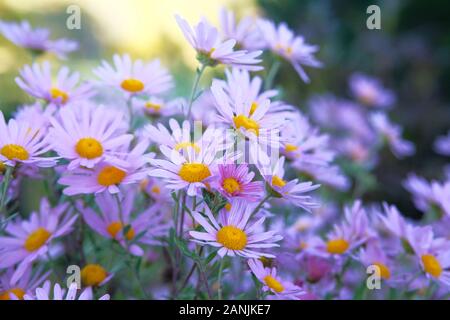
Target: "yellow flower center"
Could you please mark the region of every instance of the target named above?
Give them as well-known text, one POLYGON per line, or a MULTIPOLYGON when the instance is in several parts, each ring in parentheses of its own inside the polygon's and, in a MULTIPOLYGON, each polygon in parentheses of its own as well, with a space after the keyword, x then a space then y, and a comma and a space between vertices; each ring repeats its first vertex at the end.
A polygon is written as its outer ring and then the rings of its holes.
POLYGON ((272 185, 275 186, 282 188, 283 187, 286 185, 286 181, 285 181, 281 178, 276 175, 273 175, 272 178, 272 185))
POLYGON ((154 186, 151 188, 151 192, 156 194, 160 194, 161 190, 158 186, 154 186))
POLYGON ((226 211, 230 211, 232 207, 231 203, 226 203, 224 207, 226 210, 226 211))
POLYGON ((104 186, 108 186, 120 184, 126 176, 126 172, 113 166, 105 166, 100 172, 97 177, 97 180, 100 185, 104 186))
POLYGON ((104 268, 97 264, 87 264, 81 271, 81 277, 82 283, 86 286, 98 286, 105 280, 107 276, 107 272, 104 268))
POLYGON ((380 274, 381 278, 388 279, 390 278, 390 271, 388 267, 384 264, 380 262, 376 262, 372 264, 376 266, 379 268, 380 272, 380 274))
POLYGON ((29 154, 27 150, 21 146, 20 145, 12 144, 6 144, 8 145, 4 145, 1 149, 0 152, 2 155, 10 160, 15 160, 13 159, 24 161, 29 159, 29 154))
POLYGON ((289 153, 289 152, 293 152, 299 149, 298 148, 298 147, 292 144, 286 144, 285 147, 285 151, 289 153))
POLYGON ((24 294, 25 296, 25 292, 23 289, 19 288, 12 288, 12 289, 2 292, 0 292, 0 301, 5 300, 10 300, 10 293, 14 294, 18 299, 23 300, 24 294))
POLYGON ((349 243, 346 240, 342 239, 335 239, 333 240, 329 240, 327 243, 327 251, 332 254, 342 254, 346 252, 349 247, 349 243))
POLYGON ((179 175, 183 180, 191 183, 196 182, 200 182, 207 178, 211 176, 211 173, 209 169, 206 165, 199 163, 184 163, 179 171, 179 175))
POLYGON ((258 104, 257 102, 253 102, 251 105, 250 110, 250 115, 254 115, 253 114, 256 110, 258 108, 258 104))
POLYGON ((69 97, 68 93, 65 92, 57 88, 51 88, 50 91, 50 93, 53 99, 60 99, 60 101, 64 104, 68 101, 69 97))
POLYGON ((233 118, 234 123, 236 127, 236 128, 241 129, 239 128, 244 127, 247 131, 251 131, 252 132, 257 136, 259 135, 259 124, 254 120, 247 117, 243 115, 238 115, 233 118))
POLYGON ((76 151, 81 157, 89 159, 93 159, 102 156, 103 152, 103 147, 101 143, 97 140, 93 138, 81 138, 77 143, 75 147, 76 151))
POLYGON ((424 266, 425 272, 426 272, 436 278, 440 276, 442 272, 442 268, 439 262, 433 255, 429 254, 424 254, 426 255, 422 255, 421 259, 424 266))
POLYGON ((181 142, 177 144, 176 144, 174 148, 175 148, 176 152, 177 151, 184 149, 184 150, 188 150, 188 148, 193 148, 196 153, 200 152, 200 148, 197 144, 190 142, 181 142))
POLYGON ((142 91, 144 88, 144 83, 138 79, 130 78, 129 79, 123 80, 121 84, 122 89, 126 90, 126 91, 134 93, 142 91))
MULTIPOLYGON (((107 228, 107 232, 111 235, 112 238, 116 239, 117 234, 123 229, 123 224, 119 221, 114 221, 116 222, 112 222, 107 228)), ((135 233, 134 229, 130 226, 125 236, 128 239, 126 240, 131 240, 134 238, 135 234, 135 233)))
POLYGON ((240 184, 236 179, 232 178, 227 178, 223 181, 222 185, 225 190, 230 194, 234 194, 233 193, 241 190, 241 188, 240 184))
POLYGON ((234 226, 223 226, 217 233, 216 237, 217 241, 221 244, 226 248, 232 250, 240 250, 244 249, 247 243, 247 236, 244 231, 234 226))
POLYGON ((162 107, 160 104, 150 103, 152 102, 148 102, 145 104, 145 108, 151 111, 156 112, 160 112, 160 111, 162 107))
POLYGON ((267 275, 264 279, 265 284, 271 289, 277 293, 280 293, 284 291, 284 288, 282 284, 276 279, 270 275, 267 275))
POLYGON ((41 227, 40 227, 29 235, 24 244, 25 249, 30 252, 36 251, 37 250, 45 244, 52 234, 45 229, 41 227))

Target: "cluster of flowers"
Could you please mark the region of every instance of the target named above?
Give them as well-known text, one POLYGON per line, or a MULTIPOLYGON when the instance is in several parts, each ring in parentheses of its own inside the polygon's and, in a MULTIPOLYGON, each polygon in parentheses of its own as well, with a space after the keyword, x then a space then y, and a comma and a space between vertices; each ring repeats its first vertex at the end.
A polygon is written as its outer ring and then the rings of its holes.
MULTIPOLYGON (((68 264, 82 263, 81 280, 86 289, 78 299, 94 299, 92 288, 106 287, 118 271, 100 264, 101 254, 109 256, 117 251, 136 276, 144 296, 178 298, 194 291, 195 296, 236 298, 251 291, 259 298, 299 299, 322 298, 348 298, 365 286, 365 267, 375 265, 386 286, 410 293, 434 283, 449 284, 450 245, 444 228, 450 214, 450 180, 442 184, 411 176, 404 186, 413 193, 415 203, 420 210, 439 212, 439 220, 422 227, 406 221, 394 205, 364 207, 357 199, 340 214, 339 205, 330 195, 334 192, 345 193, 351 186, 351 181, 340 168, 337 157, 374 166, 374 155, 385 140, 395 155, 401 157, 414 154, 414 146, 401 138, 401 129, 389 121, 385 113, 370 108, 389 108, 395 97, 377 81, 363 75, 355 75, 350 82, 352 92, 360 104, 321 96, 311 102, 313 119, 336 135, 323 134, 298 108, 280 100, 280 92, 271 86, 277 68, 272 68, 265 79, 249 72, 262 70, 260 55, 265 51, 290 62, 304 82, 310 81, 302 66, 320 67, 321 63, 313 56, 319 47, 307 44, 284 24, 276 25, 268 20, 245 18, 237 22, 233 13, 223 9, 220 14, 220 31, 203 18, 194 28, 178 15, 176 20, 186 39, 196 51, 199 66, 190 98, 168 98, 175 81, 158 60, 147 62, 115 54, 112 65, 106 61, 93 70, 96 80, 80 81, 80 75, 63 66, 54 77, 49 61, 23 67, 15 82, 37 101, 31 105, 22 106, 8 123, 0 111, 0 169, 2 183, 0 209, 0 299, 75 299, 78 287, 71 285, 66 293, 57 283, 51 295, 48 266, 55 268, 54 259, 65 258, 68 264), (41 201, 40 209, 26 217, 15 216, 21 181, 25 178, 42 180, 48 194, 41 201), (173 281, 152 292, 150 284, 138 277, 143 261, 154 261, 162 251, 167 258, 173 281), (225 78, 213 80, 209 87, 199 91, 200 79, 205 69, 225 65, 225 78), (99 237, 112 245, 95 245, 99 237), (282 276, 277 273, 277 265, 283 265, 282 276)), ((62 57, 78 46, 69 40, 50 41, 48 30, 34 30, 25 22, 20 24, 1 22, 0 32, 14 43, 33 52, 51 51, 62 57)), ((450 147, 448 136, 435 143, 437 150, 448 155, 450 147)), ((431 293, 440 297, 448 292, 445 286, 440 286, 431 293)))

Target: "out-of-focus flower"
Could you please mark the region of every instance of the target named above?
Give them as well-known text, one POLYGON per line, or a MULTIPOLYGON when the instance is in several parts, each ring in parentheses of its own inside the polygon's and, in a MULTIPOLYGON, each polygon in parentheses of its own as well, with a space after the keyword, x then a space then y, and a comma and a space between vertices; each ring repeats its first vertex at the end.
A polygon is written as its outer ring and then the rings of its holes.
POLYGON ((33 273, 31 267, 28 267, 18 281, 14 283, 10 281, 15 271, 13 268, 9 268, 6 272, 0 275, 0 300, 22 300, 25 294, 30 294, 33 290, 44 282, 51 272, 42 272, 42 270, 38 270, 33 273))
POLYGON ((327 254, 334 255, 342 255, 350 252, 364 243, 373 236, 373 234, 369 227, 369 222, 365 210, 362 206, 361 201, 356 201, 352 207, 345 207, 344 211, 345 213, 345 220, 339 225, 334 225, 334 230, 327 235, 328 239, 323 249, 327 254))
POLYGON ((427 277, 442 283, 450 287, 450 271, 447 270, 450 266, 450 242, 444 238, 435 238, 431 226, 426 226, 424 227, 415 227, 410 229, 408 235, 408 239, 420 265, 427 277))
POLYGON ((126 54, 121 56, 117 55, 113 56, 114 67, 104 60, 100 66, 93 70, 94 74, 99 78, 102 83, 122 91, 128 99, 131 95, 141 94, 156 95, 164 93, 173 86, 172 76, 169 74, 168 70, 162 67, 159 60, 154 60, 148 63, 138 60, 132 61, 129 55, 126 54))
POLYGON ((438 208, 443 213, 450 215, 450 182, 449 180, 442 183, 434 180, 430 183, 425 179, 414 174, 410 174, 403 184, 403 185, 413 196, 413 200, 416 207, 420 210, 426 212, 433 207, 438 208))
POLYGON ((56 163, 56 157, 42 157, 43 154, 50 150, 47 138, 46 139, 44 130, 35 129, 26 122, 19 122, 14 119, 10 119, 7 124, 1 111, 0 112, 0 162, 4 165, 14 167, 18 164, 22 164, 41 167, 53 167, 56 163))
POLYGON ((365 248, 360 249, 359 256, 358 254, 357 258, 365 267, 374 266, 378 267, 379 275, 383 280, 390 280, 392 275, 392 266, 386 254, 382 249, 380 244, 378 240, 367 241, 365 248))
POLYGON ((389 145, 392 152, 397 158, 402 158, 406 156, 412 156, 415 152, 415 147, 413 143, 409 141, 402 139, 402 128, 398 125, 392 124, 385 113, 380 112, 376 112, 370 116, 370 120, 376 131, 379 133, 381 137, 385 139, 389 145))
POLYGON ((248 165, 244 164, 237 165, 233 164, 218 164, 218 175, 216 180, 212 183, 212 187, 218 190, 225 197, 229 199, 243 199, 247 201, 255 201, 260 199, 264 189, 262 181, 252 181, 255 175, 253 172, 249 172, 248 165))
POLYGON ((306 293, 302 288, 290 282, 282 280, 277 276, 277 272, 276 268, 269 268, 265 267, 261 261, 257 259, 249 259, 248 264, 252 272, 256 277, 263 285, 263 291, 269 291, 275 295, 277 299, 288 300, 300 300, 300 297, 306 293))
POLYGON ((144 115, 148 116, 152 118, 167 117, 182 113, 182 107, 186 103, 184 99, 180 98, 175 99, 167 101, 161 98, 151 96, 149 99, 133 99, 133 107, 138 110, 144 115))
POLYGON ((434 150, 438 153, 446 156, 450 156, 450 131, 449 131, 446 136, 441 136, 437 138, 434 144, 434 150))
POLYGON ((189 233, 195 242, 219 248, 218 255, 222 257, 238 255, 247 258, 257 258, 262 256, 274 258, 273 254, 259 251, 260 249, 278 247, 279 245, 275 243, 283 238, 275 233, 275 231, 262 232, 260 227, 264 224, 265 217, 259 218, 256 222, 250 223, 249 221, 256 206, 257 205, 247 204, 243 201, 234 201, 231 207, 230 211, 222 210, 219 214, 218 221, 206 207, 204 213, 208 220, 200 212, 192 212, 193 219, 204 228, 206 232, 190 231, 189 233))
POLYGON ((248 52, 247 50, 240 50, 234 51, 233 47, 237 44, 235 39, 229 39, 222 42, 218 30, 203 19, 192 29, 186 20, 177 15, 176 14, 175 18, 186 39, 197 52, 197 59, 204 65, 214 66, 218 64, 222 64, 254 71, 263 69, 263 67, 256 65, 262 61, 256 58, 263 52, 259 51, 248 52))
POLYGON ((378 216, 384 228, 390 232, 391 234, 400 239, 405 240, 407 235, 408 225, 404 218, 399 211, 396 206, 392 205, 388 205, 387 203, 383 203, 384 214, 378 212, 378 216))
POLYGON ((67 187, 64 189, 63 193, 70 196, 78 194, 82 194, 99 193, 107 191, 113 194, 120 192, 120 186, 140 183, 148 174, 148 168, 145 166, 149 163, 149 159, 153 157, 153 154, 145 154, 148 144, 147 142, 143 141, 134 147, 131 151, 118 155, 126 164, 126 166, 117 166, 106 161, 98 163, 93 169, 89 169, 81 167, 71 171, 65 172, 57 182, 67 187))
POLYGON ((28 21, 23 21, 19 23, 0 21, 0 33, 16 45, 30 50, 34 53, 51 52, 55 54, 60 58, 66 58, 66 54, 75 50, 79 47, 76 41, 65 39, 49 40, 50 32, 48 29, 40 28, 32 28, 28 21))
POLYGON ((277 27, 273 22, 266 20, 260 20, 258 23, 259 28, 268 48, 285 59, 290 62, 304 82, 310 82, 309 78, 301 65, 318 68, 323 65, 312 55, 318 51, 318 46, 307 44, 302 36, 295 35, 288 27, 285 23, 280 23, 277 27))
POLYGON ((116 151, 128 146, 133 137, 131 134, 125 134, 120 130, 123 126, 124 116, 121 112, 106 109, 105 107, 93 106, 89 104, 84 104, 76 108, 65 108, 60 111, 57 118, 51 120, 52 126, 49 133, 52 147, 61 157, 70 160, 68 167, 69 171, 83 166, 91 169, 102 160, 120 167, 126 167, 127 163, 116 156, 116 151))
POLYGON ((224 8, 222 8, 219 15, 220 19, 221 30, 223 34, 225 39, 232 39, 236 40, 236 46, 249 50, 259 49, 264 46, 263 40, 261 36, 260 31, 256 26, 252 18, 248 17, 244 17, 237 23, 236 18, 233 12, 224 8))
MULTIPOLYGON (((77 298, 78 288, 76 282, 72 282, 68 290, 62 289, 59 284, 55 284, 53 288, 53 293, 52 295, 51 285, 50 281, 46 281, 42 287, 36 289, 35 295, 29 295, 27 293, 24 297, 24 300, 93 300, 93 294, 92 287, 89 287, 83 290, 77 298)), ((110 300, 109 294, 105 294, 97 300, 110 300)))
POLYGON ((86 264, 81 270, 81 281, 84 286, 93 287, 97 287, 102 286, 108 282, 114 275, 113 273, 108 273, 101 265, 97 264, 86 264))
POLYGON ((307 118, 300 113, 296 112, 291 114, 287 123, 283 128, 281 132, 282 152, 288 159, 293 160, 297 162, 296 167, 301 168, 303 164, 309 164, 321 166, 327 166, 334 158, 334 152, 328 147, 329 136, 324 134, 320 134, 318 129, 311 126, 307 118))
POLYGON ((51 208, 47 198, 42 198, 39 212, 32 212, 29 219, 22 221, 17 219, 7 224, 5 230, 7 236, 0 237, 0 268, 8 268, 18 264, 10 281, 14 283, 21 278, 31 264, 41 256, 48 252, 51 241, 67 234, 72 231, 72 227, 77 217, 69 208, 69 204, 67 203, 51 208))
POLYGON ((15 117, 16 121, 21 122, 27 123, 33 130, 46 132, 50 126, 50 120, 55 109, 50 107, 50 106, 45 108, 41 103, 35 102, 34 104, 28 105, 24 105, 18 108, 17 112, 15 113, 15 117))
POLYGON ((384 88, 379 80, 365 75, 364 74, 356 73, 351 76, 349 83, 351 92, 359 102, 366 106, 373 107, 387 108, 392 106, 395 101, 395 97, 392 91, 384 88))
POLYGON ((32 96, 44 100, 48 103, 58 106, 79 102, 87 99, 94 94, 91 85, 85 83, 79 84, 80 76, 78 72, 71 73, 67 67, 62 67, 59 71, 55 80, 52 79, 50 62, 46 61, 41 65, 35 63, 31 66, 28 65, 20 70, 20 77, 16 77, 15 81, 19 86, 23 90, 32 96))
POLYGON ((310 212, 312 208, 318 207, 317 203, 313 201, 311 196, 305 194, 320 187, 320 185, 314 185, 312 181, 304 182, 299 182, 298 178, 290 181, 283 180, 285 171, 284 169, 285 157, 280 157, 273 166, 259 166, 260 171, 267 184, 273 189, 275 197, 284 199, 289 202, 309 212, 310 212))
POLYGON ((79 206, 79 210, 82 214, 85 221, 94 231, 106 238, 116 240, 127 250, 134 255, 138 256, 142 256, 144 252, 140 245, 144 243, 143 239, 146 233, 158 226, 156 225, 150 226, 152 215, 156 215, 159 206, 151 206, 143 212, 134 217, 132 215, 134 207, 135 192, 127 192, 120 200, 115 196, 108 193, 97 194, 95 199, 100 211, 100 217, 93 208, 79 206))

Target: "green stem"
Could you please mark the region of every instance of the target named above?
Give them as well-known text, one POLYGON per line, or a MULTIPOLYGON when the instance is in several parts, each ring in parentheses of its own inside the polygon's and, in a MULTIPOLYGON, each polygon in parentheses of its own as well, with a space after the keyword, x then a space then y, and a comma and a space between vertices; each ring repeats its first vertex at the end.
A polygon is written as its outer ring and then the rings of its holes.
POLYGON ((207 66, 208 65, 203 64, 198 70, 197 68, 196 76, 189 100, 188 105, 187 119, 190 120, 191 114, 192 105, 196 97, 199 83, 202 75, 207 66))
POLYGON ((15 168, 8 166, 7 165, 2 185, 2 189, 0 203, 0 213, 2 213, 4 211, 6 217, 6 212, 5 208, 6 204, 7 190, 8 190, 12 175, 13 169, 15 168))
POLYGON ((222 278, 223 270, 224 266, 225 258, 222 258, 220 264, 218 274, 218 300, 222 300, 222 278))
POLYGON ((269 70, 264 84, 264 88, 265 90, 269 90, 272 88, 275 77, 280 69, 281 63, 279 59, 276 59, 269 70))
POLYGON ((267 200, 268 201, 271 197, 270 193, 269 195, 268 193, 260 202, 255 208, 251 214, 251 216, 252 216, 258 212, 267 200))

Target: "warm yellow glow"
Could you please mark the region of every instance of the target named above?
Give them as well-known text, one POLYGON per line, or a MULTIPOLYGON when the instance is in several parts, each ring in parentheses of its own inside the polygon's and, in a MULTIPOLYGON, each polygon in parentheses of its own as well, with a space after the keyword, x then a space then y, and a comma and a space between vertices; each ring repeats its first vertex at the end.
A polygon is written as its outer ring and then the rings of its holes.
MULTIPOLYGON (((158 55, 170 62, 174 58, 173 53, 164 52, 165 47, 175 45, 181 49, 176 52, 177 57, 182 59, 194 69, 196 66, 195 53, 184 38, 176 23, 174 15, 179 14, 191 23, 198 22, 201 16, 204 16, 217 27, 219 23, 218 10, 224 6, 231 9, 236 9, 243 14, 256 16, 256 6, 253 0, 173 0, 169 1, 151 0, 64 0, 3 0, 3 5, 15 11, 21 16, 28 14, 59 14, 64 15, 67 6, 74 4, 80 6, 82 15, 81 19, 82 27, 81 32, 94 33, 98 41, 103 45, 110 47, 113 51, 128 52, 134 56, 149 57, 158 55), (83 23, 83 19, 94 19, 88 23, 83 23), (86 28, 94 26, 93 30, 86 28)), ((71 31, 67 31, 69 37, 71 31)))

